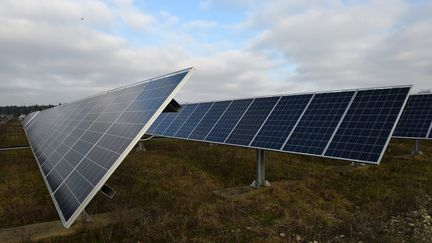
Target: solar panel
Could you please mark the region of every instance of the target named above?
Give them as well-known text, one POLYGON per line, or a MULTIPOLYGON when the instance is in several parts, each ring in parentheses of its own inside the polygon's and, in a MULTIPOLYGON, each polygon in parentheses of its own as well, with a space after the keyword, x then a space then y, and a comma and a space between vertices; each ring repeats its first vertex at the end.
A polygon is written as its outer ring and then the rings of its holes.
POLYGON ((215 102, 214 104, 209 110, 198 124, 191 133, 188 138, 190 139, 199 140, 203 140, 208 134, 213 127, 219 119, 224 113, 231 103, 231 101, 223 101, 219 102, 215 102))
POLYGON ((252 147, 258 147, 272 149, 280 149, 283 145, 286 139, 291 132, 313 96, 313 94, 307 94, 303 95, 283 96, 261 129, 256 136, 251 144, 252 147))
POLYGON ((163 121, 166 117, 167 115, 168 117, 169 112, 164 112, 162 113, 158 116, 158 117, 153 123, 147 131, 147 133, 153 133, 157 128, 163 121))
POLYGON ((237 100, 233 101, 217 123, 206 138, 207 141, 218 142, 223 142, 229 135, 232 130, 236 125, 250 105, 254 99, 246 99, 244 100, 237 100))
POLYGON ((197 104, 193 104, 189 105, 184 105, 181 110, 180 110, 178 115, 173 121, 168 128, 164 131, 163 135, 166 136, 174 136, 183 124, 189 117, 197 107, 199 105, 197 104))
POLYGON ((254 100, 247 111, 233 130, 229 136, 224 142, 228 144, 245 145, 249 145, 255 134, 256 134, 263 123, 275 106, 281 97, 270 97, 266 98, 258 98, 254 100))
POLYGON ((22 122, 23 126, 27 126, 36 116, 39 112, 40 111, 34 111, 36 112, 32 112, 25 117, 22 122))
POLYGON ((331 137, 349 104, 355 92, 353 91, 347 91, 345 92, 323 93, 315 95, 309 106, 285 144, 282 150, 287 151, 308 154, 320 155, 324 150, 330 137, 331 137))
POLYGON ((197 107, 189 117, 180 128, 175 135, 175 137, 182 138, 187 138, 196 126, 212 106, 214 103, 212 102, 210 103, 199 103, 197 107))
POLYGON ((414 95, 410 95, 401 117, 396 128, 394 132, 393 137, 406 138, 423 139, 428 138, 432 122, 432 94, 416 94, 414 95))
POLYGON ((151 134, 158 134, 162 135, 163 133, 173 121, 177 116, 178 116, 179 112, 169 112, 168 114, 167 112, 165 117, 154 130, 151 134))
POLYGON ((70 226, 104 184, 137 142, 170 101, 189 76, 190 69, 189 69, 159 77, 67 104, 62 105, 40 112, 34 120, 25 127, 26 134, 57 210, 65 227, 70 226))
MULTIPOLYGON (((304 154, 308 155, 376 164, 380 162, 381 158, 407 99, 410 86, 398 86, 389 88, 378 88, 291 95, 283 96, 215 102, 197 125, 195 125, 197 119, 188 119, 182 122, 181 127, 196 126, 187 139, 201 141, 283 152, 304 154)), ((179 138, 187 138, 184 136, 173 136, 179 138)), ((162 135, 155 132, 154 135, 162 135)))
POLYGON ((405 87, 401 88, 366 90, 359 90, 334 137, 331 141, 329 146, 326 152, 324 152, 326 157, 341 157, 353 160, 364 161, 379 161, 389 141, 401 113, 401 108, 405 104, 410 88, 405 87))

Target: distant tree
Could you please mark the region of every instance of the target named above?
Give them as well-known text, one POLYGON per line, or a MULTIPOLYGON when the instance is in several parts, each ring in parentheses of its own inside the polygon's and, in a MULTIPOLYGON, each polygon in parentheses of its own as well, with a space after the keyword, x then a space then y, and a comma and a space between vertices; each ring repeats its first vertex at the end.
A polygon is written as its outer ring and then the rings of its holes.
POLYGON ((55 106, 50 104, 48 105, 39 105, 35 104, 37 105, 27 106, 0 106, 0 114, 7 114, 5 115, 11 114, 15 116, 18 116, 22 114, 28 114, 35 111, 39 111, 54 107, 55 106))

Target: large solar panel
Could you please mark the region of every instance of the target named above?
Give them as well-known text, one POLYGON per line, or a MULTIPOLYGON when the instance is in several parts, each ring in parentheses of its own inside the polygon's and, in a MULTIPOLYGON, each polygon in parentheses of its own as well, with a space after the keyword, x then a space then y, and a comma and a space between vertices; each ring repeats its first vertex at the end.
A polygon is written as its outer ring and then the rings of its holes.
POLYGON ((271 149, 278 149, 282 148, 286 139, 292 130, 310 102, 314 94, 306 94, 304 95, 300 95, 286 96, 282 97, 271 114, 266 121, 261 129, 256 136, 250 146, 257 147, 263 147, 271 149))
POLYGON ((323 93, 315 95, 311 103, 287 141, 283 148, 284 151, 296 152, 300 153, 321 155, 326 146, 328 141, 335 130, 350 102, 355 92, 353 91, 349 91, 345 92, 323 93))
POLYGON ((185 122, 183 126, 181 126, 174 136, 176 137, 183 138, 187 138, 196 126, 212 106, 214 103, 212 102, 210 103, 200 103, 197 107, 185 122))
POLYGON ((211 130, 222 115, 230 105, 232 101, 221 101, 223 102, 219 102, 215 103, 205 115, 202 119, 189 136, 188 138, 190 139, 199 140, 204 140, 210 131, 211 130))
POLYGON ((237 100, 233 101, 217 123, 216 124, 206 138, 207 141, 218 142, 224 142, 229 135, 232 130, 236 125, 250 105, 254 99, 246 99, 244 100, 237 100))
POLYGON ((22 122, 23 126, 27 126, 36 116, 39 112, 40 111, 37 111, 29 113, 25 118, 24 118, 22 122))
POLYGON ((231 144, 242 145, 249 145, 254 136, 263 123, 275 106, 275 104, 279 101, 280 97, 269 97, 267 98, 258 98, 254 100, 247 111, 243 116, 237 125, 232 131, 228 138, 226 139, 225 143, 231 144))
POLYGON ((326 157, 339 157, 361 161, 379 161, 383 154, 401 113, 401 109, 406 101, 406 95, 411 88, 404 88, 365 90, 358 91, 351 105, 333 139, 332 139, 326 152, 324 152, 326 157))
POLYGON ((430 138, 430 134, 432 123, 432 94, 416 94, 410 95, 399 122, 392 137, 402 138, 423 139, 430 138))
POLYGON ((188 78, 191 68, 138 83, 74 102, 42 111, 25 127, 26 134, 57 210, 65 227, 69 227, 104 184, 137 142, 172 99, 188 78))
MULTIPOLYGON (((375 164, 379 163, 407 100, 410 86, 396 86, 398 87, 380 88, 302 94, 240 100, 215 102, 205 115, 201 114, 195 118, 182 122, 181 127, 195 127, 188 137, 182 136, 172 136, 177 138, 224 144, 275 151, 301 154, 375 164), (200 120, 197 125, 196 120, 200 120)), ((162 133, 154 132, 153 135, 165 136, 162 133)))

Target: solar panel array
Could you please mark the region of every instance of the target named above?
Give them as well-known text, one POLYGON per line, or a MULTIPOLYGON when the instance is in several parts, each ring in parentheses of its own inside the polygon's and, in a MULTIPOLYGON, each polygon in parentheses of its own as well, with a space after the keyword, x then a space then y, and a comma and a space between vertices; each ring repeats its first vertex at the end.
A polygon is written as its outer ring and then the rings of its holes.
POLYGON ((178 114, 174 113, 161 116, 151 127, 147 133, 152 135, 215 143, 301 154, 378 164, 393 132, 402 110, 407 100, 410 86, 400 86, 396 87, 368 89, 315 93, 246 99, 205 103, 185 104, 178 114))
POLYGON ((32 112, 27 115, 23 120, 22 122, 23 126, 27 126, 39 112, 40 111, 34 111, 36 112, 32 112))
POLYGON ((71 103, 62 105, 40 112, 25 128, 26 134, 43 176, 60 217, 65 227, 69 227, 103 185, 141 137, 168 104, 179 89, 189 77, 190 69, 181 71, 142 82, 71 103))
POLYGON ((409 96, 408 100, 394 133, 392 137, 401 138, 424 139, 431 139, 432 137, 431 131, 432 127, 432 94, 414 94, 409 96))

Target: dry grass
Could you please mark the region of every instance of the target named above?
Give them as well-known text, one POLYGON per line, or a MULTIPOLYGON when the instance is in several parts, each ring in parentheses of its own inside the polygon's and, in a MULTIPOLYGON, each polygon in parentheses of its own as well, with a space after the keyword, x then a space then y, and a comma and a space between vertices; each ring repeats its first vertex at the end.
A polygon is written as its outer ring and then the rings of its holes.
MULTIPOLYGON (((198 242, 219 241, 229 242, 320 241, 346 242, 367 241, 381 242, 410 241, 414 239, 412 233, 396 234, 389 222, 392 218, 418 210, 430 210, 426 195, 432 195, 431 142, 424 143, 423 149, 425 156, 400 158, 399 155, 408 154, 414 145, 413 141, 393 140, 381 165, 356 168, 347 167, 348 162, 271 152, 267 153, 267 176, 272 184, 271 188, 260 194, 237 200, 223 199, 213 195, 212 190, 247 185, 255 178, 255 151, 227 146, 212 146, 202 143, 163 139, 154 139, 146 143, 147 152, 132 152, 108 182, 118 193, 112 201, 99 194, 90 204, 87 211, 95 213, 121 209, 136 208, 143 209, 140 220, 131 221, 126 213, 119 224, 101 229, 88 230, 69 239, 52 239, 52 241, 99 241, 103 242, 120 241, 159 241, 194 241, 198 242)), ((30 151, 0 153, 0 188, 0 228, 56 219, 56 212, 30 151)))

